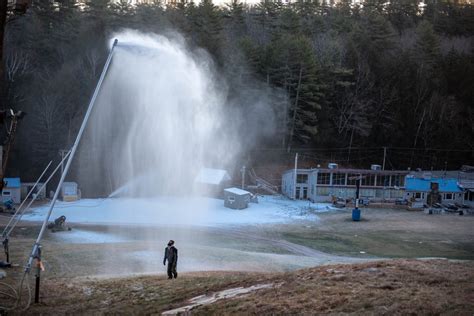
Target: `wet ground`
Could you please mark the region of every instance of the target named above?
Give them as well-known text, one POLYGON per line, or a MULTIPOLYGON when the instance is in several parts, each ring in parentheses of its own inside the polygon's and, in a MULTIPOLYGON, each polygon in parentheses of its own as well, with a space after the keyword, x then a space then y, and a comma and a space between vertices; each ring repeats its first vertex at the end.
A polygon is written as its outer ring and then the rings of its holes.
MULTIPOLYGON (((350 221, 350 210, 340 210, 322 213, 318 213, 318 220, 295 220, 284 223, 225 225, 216 226, 190 225, 150 225, 90 224, 70 223, 71 231, 53 233, 48 231, 43 242, 43 256, 46 269, 45 274, 56 277, 75 276, 150 274, 162 274, 166 271, 162 263, 164 247, 169 239, 174 239, 179 250, 178 270, 182 272, 201 271, 244 271, 275 272, 292 270, 324 264, 360 262, 385 258, 404 258, 437 257, 456 259, 474 259, 474 217, 450 215, 437 216, 403 210, 377 209, 365 209, 362 213, 362 222, 350 221)), ((10 243, 12 261, 24 265, 39 229, 39 222, 22 222, 20 227, 15 230, 10 243)), ((5 223, 8 217, 0 215, 0 223, 5 223)))

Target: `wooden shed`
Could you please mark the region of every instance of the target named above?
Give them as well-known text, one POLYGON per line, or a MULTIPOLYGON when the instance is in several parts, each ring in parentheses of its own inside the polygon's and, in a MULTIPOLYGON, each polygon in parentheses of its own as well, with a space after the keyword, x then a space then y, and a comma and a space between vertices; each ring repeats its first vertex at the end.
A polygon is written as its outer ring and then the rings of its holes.
POLYGON ((231 180, 230 176, 226 170, 218 169, 206 168, 202 168, 197 175, 194 181, 196 191, 206 196, 217 197, 221 198, 223 193, 224 188, 230 186, 231 180))

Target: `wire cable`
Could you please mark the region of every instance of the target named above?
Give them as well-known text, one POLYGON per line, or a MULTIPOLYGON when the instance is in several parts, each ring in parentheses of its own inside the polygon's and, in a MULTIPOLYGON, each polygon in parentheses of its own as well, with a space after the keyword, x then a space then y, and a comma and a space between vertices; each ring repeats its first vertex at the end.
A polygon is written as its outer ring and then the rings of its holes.
MULTIPOLYGON (((36 200, 37 196, 34 196, 27 206, 20 212, 19 216, 16 217, 14 222, 12 226, 7 230, 7 226, 4 230, 3 234, 3 238, 8 238, 12 232, 13 230, 19 222, 24 214, 31 206, 35 200, 36 200)), ((43 190, 56 173, 60 168, 61 166, 70 154, 70 150, 64 157, 61 161, 56 167, 45 182, 43 184, 40 188, 39 191, 43 190)))
MULTIPOLYGON (((32 193, 38 184, 41 179, 44 175, 52 163, 52 160, 51 160, 41 174, 34 185, 30 190, 25 198, 17 209, 14 215, 12 216, 7 224, 4 229, 2 236, 5 236, 5 234, 8 228, 17 214, 20 212, 24 204, 32 193)), ((41 189, 37 192, 41 192, 42 188, 41 189)))

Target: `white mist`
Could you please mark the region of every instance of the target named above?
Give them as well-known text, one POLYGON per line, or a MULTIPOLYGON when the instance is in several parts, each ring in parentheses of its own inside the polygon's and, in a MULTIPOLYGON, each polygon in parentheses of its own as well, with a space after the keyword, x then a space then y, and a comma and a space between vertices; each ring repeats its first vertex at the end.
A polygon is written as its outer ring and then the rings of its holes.
POLYGON ((199 170, 204 167, 233 168, 233 162, 240 149, 236 134, 232 129, 229 118, 225 115, 226 87, 213 73, 212 62, 204 52, 192 53, 178 36, 171 38, 158 35, 146 35, 132 31, 127 31, 115 35, 119 42, 113 57, 113 61, 103 85, 90 124, 82 152, 88 152, 87 166, 84 162, 81 167, 88 171, 89 176, 95 177, 105 185, 110 193, 118 189, 121 196, 136 197, 165 195, 192 195, 195 189, 194 179, 199 170))

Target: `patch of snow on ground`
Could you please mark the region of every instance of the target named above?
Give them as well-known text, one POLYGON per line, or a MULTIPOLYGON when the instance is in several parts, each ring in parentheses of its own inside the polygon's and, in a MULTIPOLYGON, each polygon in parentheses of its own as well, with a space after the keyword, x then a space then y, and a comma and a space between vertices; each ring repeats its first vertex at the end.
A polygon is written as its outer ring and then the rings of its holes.
MULTIPOLYGON (((51 221, 62 215, 66 216, 68 222, 75 223, 121 224, 172 225, 200 225, 204 226, 223 225, 282 223, 297 220, 319 220, 317 213, 334 209, 329 204, 319 203, 312 203, 308 201, 295 201, 276 196, 260 196, 258 204, 250 203, 248 208, 243 210, 234 210, 224 207, 223 200, 201 197, 188 197, 126 198, 92 199, 84 199, 74 202, 57 202, 50 218, 51 221)), ((49 205, 34 208, 32 214, 25 214, 23 220, 36 221, 42 221, 47 213, 49 205)))
POLYGON ((68 243, 85 243, 89 244, 106 243, 117 243, 129 241, 129 239, 124 238, 120 236, 114 234, 77 229, 74 228, 70 231, 61 231, 54 234, 50 234, 49 237, 50 239, 68 243))

